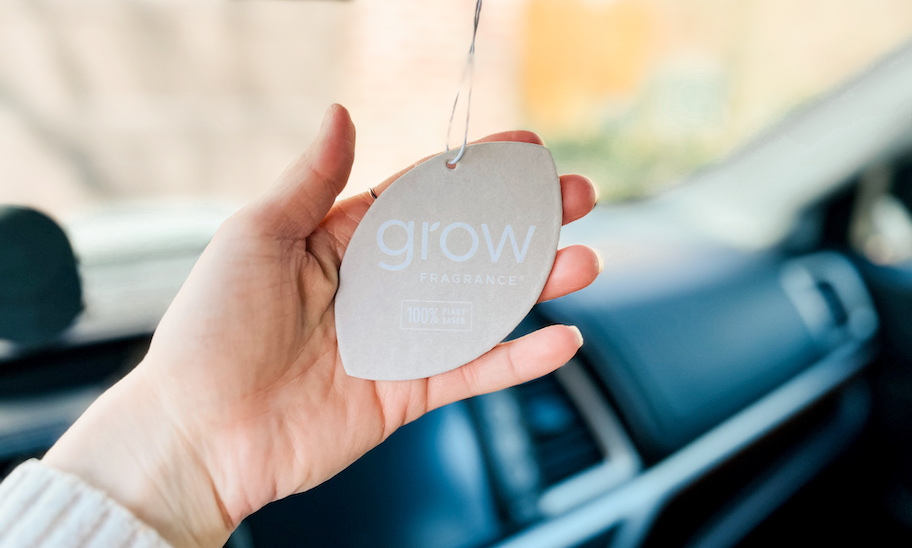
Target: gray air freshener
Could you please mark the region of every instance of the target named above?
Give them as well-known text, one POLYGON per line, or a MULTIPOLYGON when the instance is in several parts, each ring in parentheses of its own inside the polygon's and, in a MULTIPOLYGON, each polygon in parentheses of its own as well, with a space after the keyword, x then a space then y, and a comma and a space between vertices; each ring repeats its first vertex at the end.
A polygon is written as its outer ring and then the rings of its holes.
POLYGON ((405 174, 384 191, 366 213, 351 240, 344 257, 335 304, 335 318, 340 357, 348 375, 373 380, 403 380, 423 378, 454 369, 484 354, 507 336, 535 304, 550 273, 556 253, 562 216, 560 184, 550 152, 545 147, 526 143, 500 142, 469 146, 455 168, 448 168, 444 154, 430 159, 405 174))

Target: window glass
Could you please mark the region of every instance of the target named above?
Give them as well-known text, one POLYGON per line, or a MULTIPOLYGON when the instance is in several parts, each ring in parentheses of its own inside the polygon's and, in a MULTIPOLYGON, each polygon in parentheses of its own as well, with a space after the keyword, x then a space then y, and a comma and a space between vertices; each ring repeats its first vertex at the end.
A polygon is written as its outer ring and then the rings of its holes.
MULTIPOLYGON (((357 156, 349 193, 366 189, 402 167, 444 148, 448 120, 470 39, 474 0, 435 2, 408 0, 193 2, 138 0, 0 0, 0 202, 31 204, 65 221, 113 207, 183 203, 225 204, 230 210, 260 192, 314 136, 325 108, 334 101, 349 106, 358 129, 357 156)), ((552 149, 561 171, 577 170, 592 177, 608 201, 639 197, 669 186, 701 166, 716 161, 795 108, 843 81, 912 37, 912 4, 906 0, 744 0, 508 0, 485 3, 478 39, 470 138, 510 128, 535 129, 552 149)))

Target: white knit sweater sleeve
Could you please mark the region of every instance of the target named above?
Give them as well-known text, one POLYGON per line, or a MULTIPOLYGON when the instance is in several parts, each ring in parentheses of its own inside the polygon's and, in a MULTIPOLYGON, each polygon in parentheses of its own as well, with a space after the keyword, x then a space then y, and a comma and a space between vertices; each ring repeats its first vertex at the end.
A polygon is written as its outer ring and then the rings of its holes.
POLYGON ((17 467, 0 485, 0 548, 76 548, 166 548, 170 546, 150 527, 131 514, 128 510, 74 476, 55 470, 33 459, 17 467))

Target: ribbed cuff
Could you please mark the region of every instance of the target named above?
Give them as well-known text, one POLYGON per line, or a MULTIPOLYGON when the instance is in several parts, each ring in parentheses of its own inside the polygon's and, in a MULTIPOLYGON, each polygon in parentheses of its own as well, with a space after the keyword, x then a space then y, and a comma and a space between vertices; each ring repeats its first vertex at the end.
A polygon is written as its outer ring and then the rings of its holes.
POLYGON ((33 458, 17 467, 0 485, 0 548, 62 548, 69 547, 92 548, 170 548, 169 544, 162 539, 157 532, 103 493, 86 484, 76 477, 46 466, 33 458))

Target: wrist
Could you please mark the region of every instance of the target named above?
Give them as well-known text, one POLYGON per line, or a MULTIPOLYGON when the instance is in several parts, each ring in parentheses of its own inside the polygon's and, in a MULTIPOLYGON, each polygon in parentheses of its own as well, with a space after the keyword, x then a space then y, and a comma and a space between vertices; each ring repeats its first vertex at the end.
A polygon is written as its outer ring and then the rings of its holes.
POLYGON ((165 540, 175 546, 222 546, 234 527, 225 512, 208 473, 187 435, 168 419, 154 393, 143 381, 140 371, 134 371, 102 395, 47 453, 43 460, 46 465, 77 476, 88 484, 101 490, 140 519, 157 530, 165 540))

